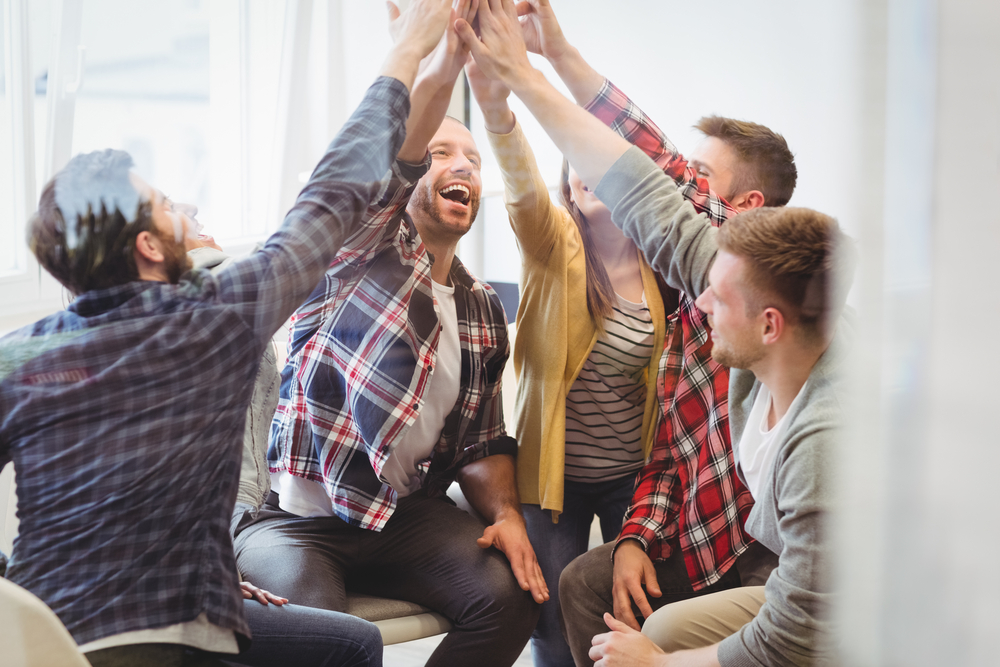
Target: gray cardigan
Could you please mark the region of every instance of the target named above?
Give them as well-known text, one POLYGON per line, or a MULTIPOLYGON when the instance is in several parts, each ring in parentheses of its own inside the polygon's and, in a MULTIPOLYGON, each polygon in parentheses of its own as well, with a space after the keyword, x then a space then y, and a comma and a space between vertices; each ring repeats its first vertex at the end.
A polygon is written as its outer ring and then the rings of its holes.
MULTIPOLYGON (((778 565, 765 584, 766 601, 754 620, 719 645, 718 657, 722 666, 811 665, 828 661, 831 652, 829 546, 824 538, 828 514, 833 505, 833 454, 842 413, 843 387, 837 372, 851 340, 850 315, 842 317, 834 341, 812 369, 796 408, 787 414, 787 424, 772 466, 745 526, 749 534, 779 556, 778 565)), ((609 170, 594 193, 611 208, 613 219, 638 246, 671 286, 697 296, 707 287, 708 273, 717 252, 716 229, 680 195, 674 183, 640 149, 633 147, 609 170)), ((729 380, 729 415, 735 459, 740 476, 738 443, 761 384, 750 371, 734 369, 729 380)))

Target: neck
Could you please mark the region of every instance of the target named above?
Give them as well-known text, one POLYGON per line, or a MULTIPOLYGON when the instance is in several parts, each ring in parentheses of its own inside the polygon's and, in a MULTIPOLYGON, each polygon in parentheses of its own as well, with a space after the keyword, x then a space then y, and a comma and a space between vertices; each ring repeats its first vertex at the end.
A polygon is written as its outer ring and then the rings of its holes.
POLYGON ((792 403, 804 385, 817 362, 829 345, 829 340, 820 345, 816 346, 803 346, 795 345, 775 351, 751 370, 771 394, 771 410, 768 416, 768 428, 772 428, 788 411, 792 403))
POLYGON ((637 257, 636 245, 611 221, 611 213, 607 211, 587 218, 592 239, 598 252, 606 267, 611 268, 625 264, 635 263, 637 257))
POLYGON ((457 245, 457 240, 453 242, 443 242, 425 238, 423 241, 426 248, 434 257, 431 269, 431 274, 432 280, 440 285, 450 286, 450 270, 456 253, 457 245))

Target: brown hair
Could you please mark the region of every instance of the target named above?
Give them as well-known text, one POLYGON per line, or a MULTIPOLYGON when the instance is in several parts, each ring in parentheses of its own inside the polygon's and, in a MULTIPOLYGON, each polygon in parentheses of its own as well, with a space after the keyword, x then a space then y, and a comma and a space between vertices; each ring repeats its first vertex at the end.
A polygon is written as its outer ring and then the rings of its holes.
POLYGON ((782 136, 760 124, 717 116, 707 116, 700 119, 694 127, 709 137, 714 137, 722 141, 733 150, 740 164, 734 166, 734 179, 729 196, 735 196, 751 190, 758 190, 764 195, 764 206, 785 206, 790 199, 796 185, 797 173, 793 155, 782 136))
POLYGON ((572 200, 569 178, 569 162, 564 158, 562 165, 559 194, 561 202, 566 208, 575 222, 580 234, 585 254, 587 307, 599 331, 603 331, 604 318, 612 316, 613 306, 616 301, 614 290, 602 259, 598 254, 587 219, 572 200))
POLYGON ((27 240, 29 246, 41 265, 75 296, 89 291, 111 287, 138 279, 138 269, 134 255, 136 237, 143 231, 153 231, 150 202, 140 202, 134 222, 129 224, 117 208, 110 212, 103 206, 97 212, 88 207, 86 214, 78 217, 79 242, 72 249, 66 242, 66 223, 55 199, 55 178, 45 186, 40 198, 38 211, 29 222, 27 240))
POLYGON ((742 212, 720 227, 717 238, 720 250, 746 259, 750 265, 746 277, 749 286, 748 309, 757 312, 771 306, 779 308, 789 320, 800 325, 808 337, 824 337, 843 307, 853 274, 853 244, 842 231, 834 218, 807 208, 765 207, 742 212))

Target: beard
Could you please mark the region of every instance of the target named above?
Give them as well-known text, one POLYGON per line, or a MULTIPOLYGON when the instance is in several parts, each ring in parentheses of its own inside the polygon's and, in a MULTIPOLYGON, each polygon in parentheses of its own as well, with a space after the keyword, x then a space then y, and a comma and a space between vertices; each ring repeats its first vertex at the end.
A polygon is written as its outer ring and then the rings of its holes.
POLYGON ((164 263, 163 267, 165 271, 170 284, 177 284, 180 280, 181 276, 192 268, 192 262, 186 251, 184 243, 178 243, 173 234, 164 234, 157 230, 156 234, 163 244, 164 263))
MULTIPOLYGON (((445 218, 438 200, 440 187, 436 184, 429 187, 418 187, 411 197, 410 203, 416 212, 418 211, 442 227, 450 227, 450 223, 445 218)), ((480 205, 480 198, 479 193, 475 192, 469 183, 470 197, 468 204, 469 210, 468 222, 461 231, 462 236, 470 229, 473 222, 477 216, 480 205)))
POLYGON ((740 345, 722 344, 717 339, 714 343, 711 352, 712 359, 721 365, 729 368, 748 369, 763 358, 765 352, 762 348, 744 344, 740 345))

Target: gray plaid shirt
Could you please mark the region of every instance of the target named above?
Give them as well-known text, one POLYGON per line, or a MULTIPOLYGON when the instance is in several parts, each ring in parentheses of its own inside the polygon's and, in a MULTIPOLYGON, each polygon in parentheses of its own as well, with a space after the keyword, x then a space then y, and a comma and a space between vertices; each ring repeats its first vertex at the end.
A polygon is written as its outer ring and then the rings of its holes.
POLYGON ((325 269, 376 193, 404 138, 409 104, 407 88, 394 79, 379 78, 328 150, 282 226, 262 250, 214 275, 205 270, 188 273, 179 285, 139 281, 79 296, 68 309, 0 339, 0 466, 13 459, 17 472, 20 527, 6 577, 35 594, 54 610, 79 644, 129 631, 151 629, 192 620, 204 611, 211 623, 249 637, 228 528, 236 495, 246 412, 256 370, 267 340, 322 279, 325 269))

